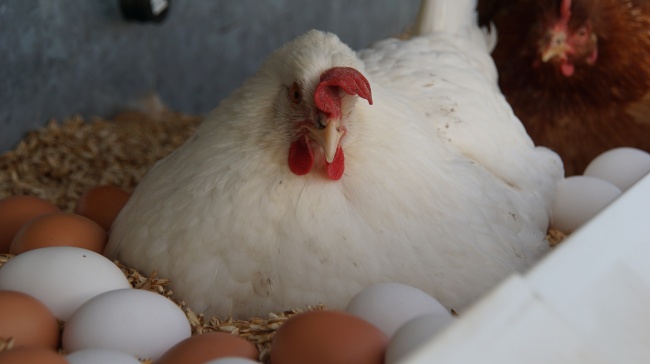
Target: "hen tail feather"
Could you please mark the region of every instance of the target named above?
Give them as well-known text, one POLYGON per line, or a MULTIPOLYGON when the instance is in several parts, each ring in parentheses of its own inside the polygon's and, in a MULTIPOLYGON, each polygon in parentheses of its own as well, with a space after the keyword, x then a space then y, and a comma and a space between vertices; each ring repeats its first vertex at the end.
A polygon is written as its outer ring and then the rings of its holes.
POLYGON ((478 24, 477 13, 477 0, 422 0, 421 3, 415 27, 414 36, 420 36, 435 33, 446 33, 455 35, 466 36, 486 47, 487 51, 491 52, 496 44, 497 36, 496 31, 493 27, 481 29, 478 24))

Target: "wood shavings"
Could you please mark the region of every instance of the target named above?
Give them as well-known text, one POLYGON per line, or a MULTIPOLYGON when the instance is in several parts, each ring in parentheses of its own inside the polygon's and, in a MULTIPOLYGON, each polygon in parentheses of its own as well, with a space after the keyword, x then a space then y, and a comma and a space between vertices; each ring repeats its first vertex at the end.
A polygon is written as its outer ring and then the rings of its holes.
POLYGON ((178 147, 192 134, 202 118, 170 112, 163 112, 155 119, 143 113, 131 111, 119 115, 112 121, 97 119, 87 122, 78 116, 68 119, 62 123, 52 120, 45 127, 29 132, 15 149, 0 156, 0 199, 16 195, 31 195, 41 197, 54 203, 64 210, 72 211, 79 196, 87 189, 99 185, 113 185, 130 192, 152 165, 178 147))
POLYGON ((3 265, 13 257, 13 255, 7 254, 0 254, 0 268, 3 265))
POLYGON ((558 230, 553 229, 549 229, 547 233, 546 239, 551 247, 555 247, 561 243, 568 235, 558 230))
POLYGON ((10 337, 11 338, 0 338, 0 352, 4 350, 8 350, 13 348, 15 342, 14 338, 10 337))
POLYGON ((171 283, 170 279, 158 278, 156 270, 153 272, 149 278, 141 274, 135 269, 126 266, 117 261, 113 262, 120 268, 127 278, 132 287, 138 289, 142 289, 158 293, 166 297, 172 297, 173 292, 165 287, 171 283))

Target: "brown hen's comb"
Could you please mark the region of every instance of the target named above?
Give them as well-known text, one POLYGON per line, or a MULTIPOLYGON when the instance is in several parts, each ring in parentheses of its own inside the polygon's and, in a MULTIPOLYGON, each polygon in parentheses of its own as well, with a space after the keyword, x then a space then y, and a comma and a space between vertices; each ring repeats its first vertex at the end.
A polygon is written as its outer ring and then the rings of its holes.
POLYGON ((572 14, 571 12, 572 0, 562 0, 561 4, 560 5, 560 24, 567 27, 570 20, 572 14))
POLYGON ((353 68, 349 67, 334 67, 322 73, 320 77, 320 82, 317 87, 314 94, 314 101, 319 110, 331 117, 339 117, 341 114, 341 99, 339 95, 338 88, 340 88, 350 95, 356 95, 367 100, 372 106, 372 100, 371 89, 368 81, 360 72, 353 68))

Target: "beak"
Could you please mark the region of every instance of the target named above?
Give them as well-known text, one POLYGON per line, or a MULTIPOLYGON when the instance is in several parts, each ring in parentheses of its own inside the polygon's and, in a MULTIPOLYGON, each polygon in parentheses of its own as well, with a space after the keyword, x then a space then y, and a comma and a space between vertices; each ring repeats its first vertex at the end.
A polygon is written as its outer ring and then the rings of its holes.
POLYGON ((542 52, 541 56, 542 62, 546 63, 552 59, 557 56, 561 58, 565 58, 569 48, 566 42, 566 35, 563 33, 558 33, 553 35, 547 46, 542 52))
MULTIPOLYGON (((345 133, 340 126, 340 118, 333 118, 331 119, 326 119, 324 123, 320 123, 321 125, 325 124, 325 127, 321 129, 315 128, 309 128, 309 135, 320 144, 324 149, 327 162, 331 163, 334 159, 341 138, 345 133)), ((324 118, 324 116, 319 116, 319 118, 324 118)))

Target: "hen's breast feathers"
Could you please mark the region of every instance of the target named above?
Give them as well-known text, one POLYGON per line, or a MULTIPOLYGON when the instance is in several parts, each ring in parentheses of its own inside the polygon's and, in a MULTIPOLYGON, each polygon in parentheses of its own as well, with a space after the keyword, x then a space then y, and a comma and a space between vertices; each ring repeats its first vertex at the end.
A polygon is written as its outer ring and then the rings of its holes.
POLYGON ((107 252, 148 272, 159 268, 160 274, 192 283, 174 287, 176 292, 191 299, 194 310, 244 316, 326 301, 337 308, 364 286, 381 281, 406 282, 428 291, 449 307, 462 307, 513 270, 523 270, 543 253, 551 194, 563 168, 556 155, 534 147, 496 87, 494 69, 488 54, 465 46, 462 40, 433 35, 406 42, 387 41, 359 54, 373 93, 373 106, 358 101, 354 106, 344 142, 346 168, 344 177, 335 183, 316 175, 295 176, 286 165, 290 136, 275 132, 273 97, 255 92, 278 93, 276 88, 250 81, 225 101, 186 144, 148 172, 115 223, 107 252))

